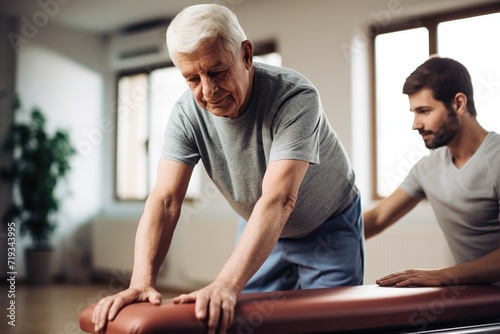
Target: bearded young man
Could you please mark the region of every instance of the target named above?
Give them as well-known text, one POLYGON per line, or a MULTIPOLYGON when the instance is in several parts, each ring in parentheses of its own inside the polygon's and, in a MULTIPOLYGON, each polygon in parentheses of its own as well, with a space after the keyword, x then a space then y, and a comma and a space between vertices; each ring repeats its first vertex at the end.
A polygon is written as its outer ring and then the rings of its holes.
POLYGON ((414 114, 413 129, 419 132, 427 148, 432 149, 430 155, 421 159, 413 168, 400 186, 389 196, 363 215, 366 239, 374 236, 390 226, 411 210, 423 199, 428 199, 457 264, 450 267, 431 270, 423 269, 413 269, 391 274, 377 280, 377 284, 384 286, 427 286, 500 283, 500 251, 499 247, 500 223, 500 135, 486 130, 477 122, 470 75, 465 67, 454 59, 432 57, 417 68, 407 79, 403 87, 403 93, 409 96, 410 109, 414 114))

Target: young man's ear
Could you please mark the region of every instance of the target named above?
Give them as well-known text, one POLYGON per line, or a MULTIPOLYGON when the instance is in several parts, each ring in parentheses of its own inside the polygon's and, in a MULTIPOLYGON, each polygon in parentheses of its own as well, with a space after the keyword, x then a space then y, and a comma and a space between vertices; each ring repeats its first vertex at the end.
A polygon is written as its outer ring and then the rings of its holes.
POLYGON ((454 98, 453 104, 455 107, 455 111, 457 114, 458 115, 463 115, 467 110, 467 98, 465 94, 460 92, 456 94, 454 98))

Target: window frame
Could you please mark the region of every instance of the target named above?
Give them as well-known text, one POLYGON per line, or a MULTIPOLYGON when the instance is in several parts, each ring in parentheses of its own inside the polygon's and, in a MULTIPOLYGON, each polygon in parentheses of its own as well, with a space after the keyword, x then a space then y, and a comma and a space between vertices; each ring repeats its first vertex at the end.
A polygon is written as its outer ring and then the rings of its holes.
POLYGON ((370 35, 369 56, 370 63, 369 67, 370 71, 369 75, 370 79, 371 108, 370 112, 371 148, 371 159, 372 163, 371 170, 371 179, 372 199, 377 200, 385 198, 378 191, 378 166, 377 155, 378 151, 377 142, 377 128, 376 73, 375 40, 378 35, 394 32, 417 28, 427 28, 429 33, 429 56, 437 53, 438 39, 437 35, 438 33, 437 28, 440 23, 467 18, 500 12, 500 3, 491 3, 493 4, 471 6, 451 11, 450 10, 428 15, 413 17, 391 23, 385 26, 375 25, 369 25, 368 30, 370 35))

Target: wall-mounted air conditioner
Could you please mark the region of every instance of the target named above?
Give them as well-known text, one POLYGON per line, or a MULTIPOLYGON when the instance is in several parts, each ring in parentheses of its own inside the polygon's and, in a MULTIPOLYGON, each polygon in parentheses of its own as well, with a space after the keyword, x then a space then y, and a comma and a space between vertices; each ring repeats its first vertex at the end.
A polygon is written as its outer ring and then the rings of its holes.
POLYGON ((144 25, 126 29, 118 33, 113 34, 110 38, 110 57, 111 67, 115 70, 120 70, 148 66, 153 66, 160 63, 165 63, 170 60, 167 52, 165 35, 168 22, 162 21, 159 23, 144 25))

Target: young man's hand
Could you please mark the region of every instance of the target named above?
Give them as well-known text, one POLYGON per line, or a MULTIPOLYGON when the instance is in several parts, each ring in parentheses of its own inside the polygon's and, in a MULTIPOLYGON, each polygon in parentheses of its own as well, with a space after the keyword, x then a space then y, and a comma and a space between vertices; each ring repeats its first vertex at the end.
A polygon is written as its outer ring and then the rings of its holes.
POLYGON ((418 286, 439 286, 452 284, 451 280, 447 278, 443 270, 410 269, 388 275, 377 280, 376 283, 381 286, 395 286, 399 287, 418 286))

